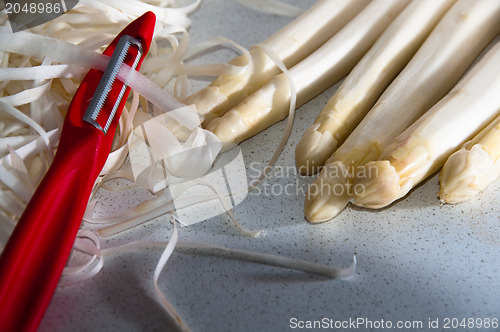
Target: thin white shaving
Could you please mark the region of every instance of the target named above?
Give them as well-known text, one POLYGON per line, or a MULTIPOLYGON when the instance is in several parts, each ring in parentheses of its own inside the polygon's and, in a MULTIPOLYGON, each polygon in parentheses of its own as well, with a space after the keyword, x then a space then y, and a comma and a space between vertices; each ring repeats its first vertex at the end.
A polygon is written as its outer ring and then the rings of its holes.
POLYGON ((140 249, 151 248, 159 248, 163 250, 153 275, 153 282, 157 296, 163 309, 173 318, 181 330, 190 331, 173 306, 167 299, 162 289, 158 283, 161 274, 175 249, 193 249, 218 254, 222 254, 228 257, 299 271, 329 278, 347 278, 354 275, 356 267, 356 256, 353 256, 353 260, 350 266, 341 268, 280 256, 224 247, 206 243, 190 242, 179 242, 179 236, 177 226, 178 219, 170 214, 170 219, 173 224, 172 235, 168 241, 133 241, 128 243, 101 249, 101 240, 94 232, 86 230, 79 231, 75 244, 75 249, 88 255, 91 258, 77 266, 66 267, 63 273, 62 285, 70 285, 93 277, 103 268, 105 257, 140 249))
POLYGON ((25 203, 29 202, 32 192, 27 188, 23 185, 20 179, 16 177, 15 173, 15 169, 11 167, 7 167, 0 163, 0 181, 7 187, 25 203))
POLYGON ((74 249, 90 256, 90 259, 76 266, 68 266, 64 268, 62 276, 63 276, 61 285, 71 285, 88 279, 96 275, 101 270, 104 265, 103 255, 100 249, 100 244, 101 242, 98 236, 93 231, 83 229, 79 230, 75 240, 74 249))
POLYGON ((46 145, 48 154, 53 156, 53 147, 51 144, 50 139, 47 133, 42 126, 34 121, 29 117, 25 114, 19 111, 19 110, 3 101, 0 100, 0 110, 2 110, 16 119, 21 122, 26 124, 32 128, 39 134, 43 141, 46 145))
POLYGON ((101 8, 106 10, 105 6, 113 8, 118 8, 122 11, 126 12, 129 19, 140 16, 146 11, 150 11, 154 12, 158 20, 164 24, 175 25, 188 26, 190 25, 190 21, 187 16, 200 6, 201 0, 197 0, 187 6, 178 8, 163 8, 145 3, 141 3, 134 0, 83 0, 79 3, 88 5, 95 8, 101 8))
POLYGON ((176 323, 180 327, 182 331, 190 331, 186 325, 171 303, 167 299, 158 284, 158 280, 160 274, 164 268, 168 260, 173 252, 178 241, 178 235, 175 217, 171 216, 171 220, 173 224, 173 230, 172 235, 165 248, 158 262, 154 272, 153 281, 157 296, 159 299, 161 304, 168 314, 175 319, 176 323))
POLYGON ((297 90, 293 80, 290 75, 287 68, 282 61, 278 55, 270 48, 264 44, 257 44, 256 47, 262 49, 266 54, 286 76, 289 82, 290 90, 290 101, 289 114, 287 120, 286 127, 283 133, 283 135, 273 155, 264 170, 261 174, 258 179, 251 183, 249 187, 249 191, 255 189, 266 176, 272 168, 272 167, 276 162, 284 148, 290 136, 294 120, 296 106, 297 94, 297 90))
POLYGON ((16 94, 3 97, 0 97, 0 102, 7 104, 13 107, 31 103, 37 100, 43 96, 48 91, 50 87, 50 83, 44 83, 46 84, 29 89, 24 90, 16 94))
POLYGON ((158 50, 153 59, 145 61, 145 62, 142 68, 144 73, 151 76, 153 82, 160 87, 165 87, 171 80, 174 76, 179 66, 182 66, 182 62, 188 49, 190 37, 187 31, 184 27, 176 26, 169 26, 156 35, 159 38, 164 38, 170 44, 171 50, 164 51, 158 50), (180 34, 180 41, 175 35, 180 34))
MULTIPOLYGON (((40 137, 32 141, 26 145, 16 149, 16 153, 24 160, 32 158, 41 153, 47 148, 44 145, 43 139, 40 137)), ((51 146, 55 146, 59 139, 60 135, 60 129, 53 129, 47 133, 48 138, 51 146)), ((0 159, 0 164, 8 167, 12 167, 11 157, 8 155, 0 159)))
MULTIPOLYGON (((24 186, 14 174, 15 170, 15 163, 12 156, 9 154, 0 159, 0 182, 7 187, 22 200, 26 203, 28 202, 31 196, 30 190, 24 186)), ((23 161, 33 158, 47 149, 41 137, 15 150, 15 154, 23 161)), ((50 145, 54 147, 59 137, 60 132, 59 129, 54 129, 47 134, 49 138, 50 145)))
MULTIPOLYGON (((252 261, 256 263, 280 267, 325 277, 332 278, 348 278, 354 275, 357 263, 356 256, 353 256, 351 264, 347 267, 340 268, 318 263, 276 255, 256 252, 221 246, 207 243, 183 241, 178 241, 178 233, 175 226, 172 234, 177 234, 175 240, 177 242, 170 246, 175 248, 180 251, 187 250, 198 250, 215 254, 222 254, 236 259, 252 261)), ((94 270, 98 260, 102 260, 108 257, 115 255, 148 248, 156 248, 165 249, 171 242, 173 237, 168 241, 134 241, 101 249, 99 238, 89 230, 84 233, 79 233, 79 240, 87 240, 85 246, 79 241, 79 250, 86 253, 91 256, 89 260, 80 265, 67 270, 73 269, 82 271, 86 268, 93 268, 90 273, 88 269, 87 274, 78 276, 79 280, 89 279, 95 275, 94 270)), ((65 273, 65 279, 69 279, 71 274, 65 273)), ((163 266, 158 268, 159 274, 165 265, 164 263, 163 266)), ((103 264, 98 264, 99 268, 103 268, 103 264)))
MULTIPOLYGON (((195 185, 203 185, 211 189, 217 197, 219 201, 222 205, 226 213, 241 233, 247 236, 254 237, 261 235, 264 231, 251 231, 247 230, 241 226, 238 220, 234 214, 234 212, 230 204, 228 203, 226 198, 216 186, 212 183, 206 179, 202 178, 198 178, 182 184, 183 185, 181 189, 182 192, 195 185)), ((172 197, 180 196, 180 192, 178 195, 172 193, 172 197)), ((175 190, 175 187, 171 189, 170 188, 171 192, 175 190)))
POLYGON ((39 136, 36 135, 17 135, 19 136, 15 136, 5 137, 0 140, 0 156, 4 156, 9 150, 9 147, 16 149, 17 148, 25 145, 34 140, 39 136))
MULTIPOLYGON (((10 32, 5 28, 0 28, 0 50, 26 55, 26 56, 37 57, 44 55, 59 63, 71 64, 82 67, 104 70, 106 67, 110 57, 81 47, 64 41, 23 31, 15 34, 10 32), (49 51, 47 51, 47 45, 50 45, 49 51), (26 45, 30 45, 29 49, 26 45)), ((169 111, 175 109, 185 106, 174 98, 164 90, 156 85, 143 75, 126 65, 123 65, 118 78, 127 83, 132 89, 136 91, 158 107, 165 111, 169 111)), ((194 119, 191 115, 183 124, 190 129, 198 126, 200 122, 199 118, 194 119)), ((46 79, 51 78, 52 74, 45 77, 38 77, 38 79, 46 79)))
POLYGON ((42 66, 22 68, 5 68, 0 71, 0 81, 19 80, 41 80, 57 78, 81 78, 88 70, 88 69, 76 66, 64 65, 52 65, 48 66, 42 66))
POLYGON ((104 70, 109 60, 108 56, 102 54, 65 41, 50 37, 36 34, 26 31, 21 31, 13 34, 7 27, 0 27, 0 51, 9 52, 37 58, 43 58, 47 57, 56 62, 63 64, 70 64, 87 68, 92 68, 104 70))
POLYGON ((151 220, 159 216, 179 210, 185 207, 216 199, 220 202, 224 210, 238 230, 243 234, 247 236, 254 237, 261 235, 264 231, 250 231, 241 226, 225 196, 213 183, 202 178, 198 178, 178 184, 172 185, 166 190, 161 192, 151 199, 145 201, 131 208, 119 215, 111 217, 98 219, 87 216, 85 220, 88 222, 97 224, 110 225, 101 228, 97 231, 100 236, 107 237, 114 235, 137 226, 143 223, 151 220), (179 199, 180 196, 190 188, 197 185, 207 186, 215 195, 192 196, 188 198, 179 199))
POLYGON ((275 0, 235 0, 253 9, 263 12, 284 16, 288 16, 295 17, 299 15, 305 11, 301 8, 279 1, 275 0))
MULTIPOLYGON (((179 241, 176 245, 177 250, 193 249, 206 252, 208 251, 215 254, 220 253, 228 255, 238 259, 247 260, 257 263, 262 264, 275 266, 331 278, 348 278, 354 275, 357 263, 356 255, 354 256, 351 264, 347 267, 342 268, 329 266, 330 265, 316 263, 304 260, 295 259, 281 256, 225 247, 207 243, 179 241)), ((120 246, 107 248, 101 250, 103 257, 140 249, 153 248, 164 248, 168 242, 161 242, 135 241, 120 246)))
MULTIPOLYGON (((0 190, 0 208, 1 210, 8 211, 8 213, 13 215, 14 217, 19 218, 24 210, 26 204, 25 204, 21 202, 15 197, 11 191, 4 190, 0 190)), ((9 218, 11 224, 13 225, 13 223, 9 218)))
POLYGON ((252 67, 251 57, 248 49, 229 39, 219 36, 193 46, 186 55, 186 58, 190 58, 207 51, 217 46, 227 44, 233 46, 244 56, 247 61, 246 65, 234 65, 226 63, 194 66, 196 65, 183 65, 182 68, 183 73, 187 75, 205 75, 209 76, 222 75, 239 75, 248 72, 252 67))
POLYGON ((133 127, 133 120, 137 111, 138 111, 140 99, 140 95, 135 89, 132 93, 132 100, 131 105, 129 110, 125 107, 120 118, 120 140, 117 145, 121 147, 125 145, 127 141, 127 137, 132 133, 133 127))
POLYGON ((15 173, 21 184, 28 192, 31 197, 34 192, 36 185, 32 180, 22 158, 18 155, 14 149, 10 149, 9 153, 12 170, 15 173))

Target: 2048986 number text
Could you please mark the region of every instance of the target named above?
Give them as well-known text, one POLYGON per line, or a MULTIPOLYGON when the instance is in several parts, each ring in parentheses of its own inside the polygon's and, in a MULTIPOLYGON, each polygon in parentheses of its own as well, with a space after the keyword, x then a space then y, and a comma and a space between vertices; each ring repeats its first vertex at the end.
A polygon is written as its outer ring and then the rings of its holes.
POLYGON ((495 329, 499 327, 498 318, 460 318, 462 319, 456 318, 443 318, 443 328, 446 329, 453 329, 453 330, 461 328, 474 329, 491 329, 491 328, 495 329))
POLYGON ((64 12, 64 1, 63 1, 53 3, 51 2, 28 2, 22 3, 18 2, 14 3, 10 2, 6 2, 5 9, 7 14, 49 14, 56 13, 56 14, 64 12))

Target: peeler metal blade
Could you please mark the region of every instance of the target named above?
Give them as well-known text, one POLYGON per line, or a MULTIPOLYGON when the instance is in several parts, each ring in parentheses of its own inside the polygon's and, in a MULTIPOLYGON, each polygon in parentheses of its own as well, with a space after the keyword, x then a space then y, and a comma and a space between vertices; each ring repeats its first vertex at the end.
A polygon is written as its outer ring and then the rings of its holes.
POLYGON ((111 124, 127 88, 127 84, 123 84, 107 118, 101 120, 101 112, 109 98, 110 93, 117 78, 120 70, 130 50, 133 46, 137 46, 137 53, 130 67, 135 70, 142 56, 142 43, 137 39, 128 35, 124 35, 120 39, 115 50, 112 55, 87 109, 84 114, 83 120, 89 123, 106 134, 111 124))

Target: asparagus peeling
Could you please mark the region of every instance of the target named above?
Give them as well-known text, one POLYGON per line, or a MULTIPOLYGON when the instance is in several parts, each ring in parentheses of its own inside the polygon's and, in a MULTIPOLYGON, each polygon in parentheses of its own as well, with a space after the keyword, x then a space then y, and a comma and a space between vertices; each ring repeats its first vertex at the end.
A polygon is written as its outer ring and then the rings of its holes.
POLYGON ((497 43, 448 94, 416 122, 395 139, 395 141, 386 147, 380 160, 367 163, 364 167, 375 169, 371 176, 363 178, 355 178, 355 183, 363 186, 364 191, 354 195, 353 201, 355 205, 371 208, 379 208, 384 207, 404 196, 419 183, 442 167, 448 157, 492 121, 500 114, 500 47, 500 43, 497 43))
POLYGON ((323 109, 310 127, 305 132, 296 147, 295 154, 296 164, 299 171, 304 174, 315 174, 364 117, 385 89, 410 60, 433 28, 455 1, 451 0, 438 1, 430 0, 412 1, 387 29, 368 52, 355 67, 323 109))
MULTIPOLYGON (((344 26, 368 4, 369 0, 342 0, 338 1, 326 0, 320 0, 309 9, 289 24, 268 38, 263 43, 272 49, 288 67, 293 66, 319 47, 344 26)), ((238 75, 222 75, 218 77, 208 86, 185 99, 184 103, 188 105, 194 104, 199 114, 203 116, 205 125, 214 118, 222 115, 232 107, 265 84, 280 71, 273 61, 258 47, 251 47, 249 51, 252 61, 253 67, 251 71, 238 75)), ((247 61, 244 55, 231 60, 232 65, 244 65, 247 61)))
POLYGON ((439 197, 443 203, 458 203, 466 201, 474 197, 479 193, 487 188, 493 182, 500 177, 500 116, 499 116, 463 147, 448 158, 439 175, 440 185, 439 197))
POLYGON ((207 124, 206 128, 218 136, 221 141, 227 145, 237 144, 251 137, 272 125, 284 119, 289 114, 289 104, 291 99, 289 78, 296 88, 297 108, 345 76, 355 65, 367 51, 390 23, 408 4, 410 0, 372 0, 351 22, 313 53, 289 70, 289 76, 283 73, 276 76, 271 81, 219 118, 215 118, 207 124))
POLYGON ((378 101, 344 142, 326 162, 318 177, 311 185, 305 197, 305 218, 312 222, 321 222, 329 220, 338 215, 349 202, 355 191, 352 180, 353 174, 357 172, 358 168, 368 162, 379 158, 383 147, 404 131, 437 102, 453 87, 478 55, 500 32, 500 1, 480 0, 459 0, 444 16, 408 64, 383 93, 378 101))

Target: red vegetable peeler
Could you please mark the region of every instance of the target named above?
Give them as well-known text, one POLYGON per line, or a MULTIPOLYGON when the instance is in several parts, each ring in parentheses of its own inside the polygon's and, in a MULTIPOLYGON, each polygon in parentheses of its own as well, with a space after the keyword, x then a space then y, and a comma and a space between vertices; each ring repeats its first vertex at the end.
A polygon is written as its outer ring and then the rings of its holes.
POLYGON ((87 74, 78 89, 69 107, 61 135, 59 146, 52 165, 31 199, 7 243, 0 258, 0 332, 19 332, 36 330, 48 305, 69 256, 94 184, 109 154, 120 115, 126 101, 130 88, 116 78, 121 66, 125 63, 137 71, 149 49, 153 34, 156 18, 152 12, 148 12, 131 23, 117 36, 103 53, 112 57, 104 72, 92 68, 87 74))

